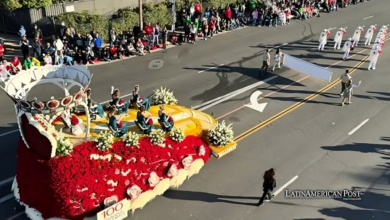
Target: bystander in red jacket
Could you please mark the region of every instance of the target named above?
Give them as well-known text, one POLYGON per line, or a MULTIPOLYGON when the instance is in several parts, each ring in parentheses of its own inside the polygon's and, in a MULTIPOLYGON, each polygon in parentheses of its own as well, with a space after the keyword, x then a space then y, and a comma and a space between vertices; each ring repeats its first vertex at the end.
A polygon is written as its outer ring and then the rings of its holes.
POLYGON ((3 59, 4 48, 3 45, 0 44, 0 61, 4 60, 3 59))
POLYGON ((209 28, 209 29, 213 30, 215 27, 215 21, 212 19, 211 19, 208 24, 209 28))
POLYGON ((232 15, 232 13, 230 9, 231 8, 227 8, 225 12, 225 17, 226 19, 230 19, 232 15))
POLYGON ((202 6, 199 2, 195 5, 194 10, 195 8, 195 13, 200 14, 202 10, 202 6))
POLYGON ((150 23, 147 25, 145 25, 144 30, 147 36, 148 35, 152 35, 153 31, 153 27, 150 23))
POLYGON ((117 52, 117 48, 114 46, 113 46, 109 48, 109 52, 111 56, 116 56, 117 52))

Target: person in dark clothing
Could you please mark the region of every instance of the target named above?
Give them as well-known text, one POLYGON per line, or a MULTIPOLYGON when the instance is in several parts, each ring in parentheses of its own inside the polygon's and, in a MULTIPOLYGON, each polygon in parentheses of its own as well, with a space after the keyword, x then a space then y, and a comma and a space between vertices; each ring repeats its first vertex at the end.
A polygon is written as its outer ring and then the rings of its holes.
POLYGON ((42 40, 43 36, 41 29, 36 25, 34 25, 33 33, 33 37, 35 38, 37 37, 42 40))
POLYGON ((28 41, 26 36, 23 36, 19 44, 21 47, 22 55, 23 53, 24 60, 28 58, 27 57, 29 56, 29 41, 28 41))
POLYGON ((273 167, 265 172, 263 178, 264 178, 263 187, 263 194, 260 200, 259 201, 258 206, 264 205, 263 204, 265 199, 267 200, 271 200, 274 196, 274 195, 270 193, 273 191, 276 186, 275 171, 275 170, 273 167))
POLYGON ((43 47, 41 44, 39 40, 39 37, 37 36, 32 46, 33 50, 33 55, 35 58, 40 59, 41 57, 42 52, 41 48, 43 47))
POLYGON ((140 38, 139 34, 141 33, 141 29, 139 25, 140 24, 136 24, 133 28, 134 39, 136 43, 138 39, 139 38, 140 38))

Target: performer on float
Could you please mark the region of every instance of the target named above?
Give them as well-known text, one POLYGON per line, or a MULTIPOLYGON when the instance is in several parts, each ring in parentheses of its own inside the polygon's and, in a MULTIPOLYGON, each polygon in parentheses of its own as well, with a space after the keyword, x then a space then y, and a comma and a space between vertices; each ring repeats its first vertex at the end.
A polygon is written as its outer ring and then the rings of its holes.
POLYGON ((368 70, 370 70, 372 68, 374 71, 376 68, 376 64, 379 56, 382 51, 381 51, 380 47, 375 47, 375 48, 371 50, 369 58, 370 62, 369 67, 368 65, 368 70))
POLYGON ((153 128, 154 127, 152 118, 150 116, 146 117, 145 116, 144 114, 146 114, 145 108, 144 106, 140 106, 139 110, 137 113, 137 118, 136 122, 142 129, 145 135, 146 134, 150 134, 153 128))
POLYGON ((139 107, 140 106, 144 106, 146 111, 148 111, 150 107, 150 103, 148 98, 145 98, 139 95, 139 91, 140 89, 139 85, 136 85, 133 91, 133 96, 132 103, 133 103, 139 107))
POLYGON ((369 29, 368 28, 366 35, 365 33, 366 42, 365 40, 365 45, 370 45, 371 43, 372 38, 374 34, 374 32, 378 31, 377 30, 376 25, 371 25, 369 29))
POLYGON ((158 120, 161 126, 165 132, 170 132, 174 126, 174 122, 171 116, 165 114, 164 109, 165 111, 165 106, 163 105, 161 105, 158 113, 159 117, 159 120, 158 120))
POLYGON ((103 107, 100 103, 94 102, 92 98, 91 97, 91 90, 90 87, 87 91, 87 101, 90 113, 92 113, 92 120, 96 120, 96 115, 97 115, 101 118, 105 117, 104 116, 104 111, 103 107))
POLYGON ((334 44, 334 49, 340 49, 342 43, 343 35, 344 35, 348 32, 346 32, 346 28, 340 28, 338 32, 337 30, 335 37, 334 38, 335 46, 334 44))
POLYGON ((114 107, 111 107, 108 112, 107 114, 107 118, 109 122, 108 125, 113 133, 114 136, 117 137, 121 137, 126 134, 128 130, 126 125, 125 125, 121 122, 123 115, 120 115, 118 119, 116 118, 115 113, 118 110, 114 107))
POLYGON ((327 43, 327 38, 330 34, 330 31, 328 29, 324 29, 321 34, 319 39, 319 43, 320 43, 318 47, 318 51, 324 51, 324 48, 327 43))
POLYGON ((86 128, 81 119, 74 115, 71 115, 70 110, 66 110, 62 113, 61 118, 67 128, 69 128, 72 134, 77 136, 86 132, 86 128))
POLYGON ((344 44, 343 51, 345 52, 343 56, 343 59, 346 60, 348 59, 349 55, 350 52, 353 47, 352 38, 349 38, 344 44))
POLYGON ((119 89, 114 89, 114 87, 112 87, 111 90, 112 97, 112 101, 108 104, 117 108, 119 114, 123 114, 127 113, 128 107, 129 107, 129 103, 124 101, 123 99, 120 99, 120 93, 119 89))
POLYGON ((363 30, 364 25, 363 27, 359 26, 355 31, 353 36, 352 38, 354 42, 354 47, 357 47, 360 40, 361 34, 362 33, 364 32, 364 28, 363 30))

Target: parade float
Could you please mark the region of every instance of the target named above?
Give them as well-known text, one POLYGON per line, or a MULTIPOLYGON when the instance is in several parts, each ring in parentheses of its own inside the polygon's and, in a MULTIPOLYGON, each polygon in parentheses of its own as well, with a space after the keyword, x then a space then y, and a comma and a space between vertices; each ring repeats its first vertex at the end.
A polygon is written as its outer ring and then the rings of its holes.
POLYGON ((88 109, 86 93, 93 76, 85 66, 39 67, 24 71, 14 76, 1 77, 5 87, 1 87, 14 103, 20 134, 17 155, 17 171, 12 187, 16 199, 26 207, 26 215, 33 220, 50 219, 107 219, 119 206, 109 209, 116 204, 120 204, 122 215, 116 213, 117 217, 109 219, 123 219, 128 211, 133 211, 141 207, 157 196, 161 195, 170 188, 178 187, 187 179, 200 171, 212 154, 219 158, 236 149, 236 144, 233 140, 233 131, 230 125, 218 122, 211 116, 202 112, 178 105, 172 93, 162 88, 155 91, 151 108, 147 112, 155 128, 147 136, 136 126, 135 121, 138 110, 136 107, 127 109, 120 121, 127 126, 127 133, 121 137, 115 137, 109 127, 105 111, 104 117, 94 118, 88 109), (53 97, 49 100, 42 100, 38 97, 28 97, 35 86, 49 83, 57 85, 64 93, 63 97, 53 97), (174 125, 169 133, 160 128, 158 112, 161 103, 165 106, 165 111, 174 125), (79 132, 73 132, 61 118, 70 113, 71 126, 79 126, 79 132), (70 112, 74 108, 84 109, 84 113, 70 112))

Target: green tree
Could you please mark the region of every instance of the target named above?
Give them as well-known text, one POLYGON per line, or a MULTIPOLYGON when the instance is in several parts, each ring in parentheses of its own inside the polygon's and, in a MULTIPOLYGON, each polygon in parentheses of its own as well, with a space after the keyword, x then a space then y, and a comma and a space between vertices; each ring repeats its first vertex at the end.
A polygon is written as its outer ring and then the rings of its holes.
POLYGON ((52 0, 0 0, 0 8, 3 8, 7 10, 12 11, 22 7, 32 8, 36 8, 47 7, 54 3, 53 2, 52 0))
POLYGON ((149 22, 153 24, 160 23, 161 27, 164 27, 168 25, 172 24, 173 20, 172 14, 169 12, 167 7, 165 4, 161 4, 155 5, 152 3, 148 3, 143 6, 143 16, 144 22, 149 22))
POLYGON ((134 26, 138 23, 139 23, 139 15, 135 10, 131 9, 127 9, 123 10, 119 10, 117 16, 120 18, 115 19, 112 23, 112 27, 113 27, 118 31, 126 31, 134 26))

